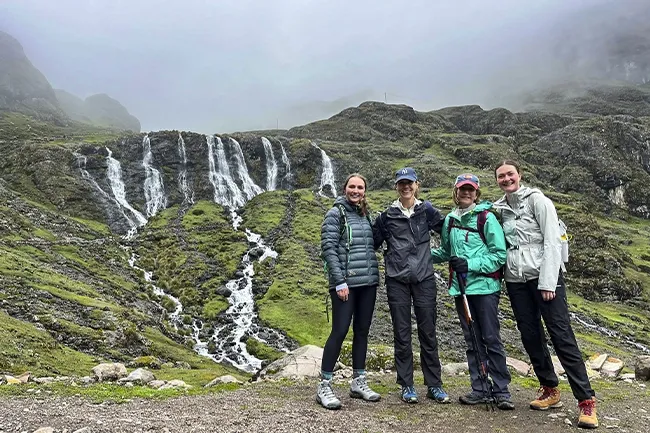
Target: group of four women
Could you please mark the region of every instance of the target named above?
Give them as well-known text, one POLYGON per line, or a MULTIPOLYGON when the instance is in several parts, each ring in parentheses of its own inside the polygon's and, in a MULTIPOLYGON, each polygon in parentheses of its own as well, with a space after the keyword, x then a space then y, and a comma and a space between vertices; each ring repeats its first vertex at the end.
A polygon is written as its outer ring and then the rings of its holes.
POLYGON ((557 376, 547 347, 542 318, 579 406, 579 427, 598 427, 594 394, 571 326, 562 271, 560 232, 555 206, 540 190, 522 186, 520 166, 507 159, 495 168, 496 181, 505 195, 494 203, 481 200, 480 180, 474 174, 461 174, 455 181, 452 196, 457 207, 445 217, 427 201, 418 199, 419 182, 414 168, 406 167, 396 172, 395 187, 398 198, 372 222, 365 201, 366 179, 358 173, 346 178, 343 193, 326 215, 321 228, 321 248, 327 271, 332 305, 332 331, 325 345, 316 399, 324 408, 337 409, 342 406, 331 385, 334 368, 351 322, 353 327, 351 397, 375 402, 381 397, 368 386, 365 369, 368 338, 379 280, 379 270, 375 252, 384 245, 385 282, 394 335, 394 358, 401 399, 407 403, 418 403, 418 397, 413 378, 413 355, 411 339, 411 307, 415 313, 420 350, 420 360, 428 397, 439 403, 450 403, 450 396, 443 390, 436 332, 436 286, 433 263, 450 262, 449 294, 454 297, 464 336, 472 390, 459 398, 460 403, 470 405, 492 402, 501 410, 515 409, 508 388, 511 379, 500 334, 498 307, 503 278, 524 346, 540 383, 539 396, 529 404, 532 409, 543 410, 562 406, 557 376), (430 249, 430 234, 433 230, 441 236, 440 248, 430 249))

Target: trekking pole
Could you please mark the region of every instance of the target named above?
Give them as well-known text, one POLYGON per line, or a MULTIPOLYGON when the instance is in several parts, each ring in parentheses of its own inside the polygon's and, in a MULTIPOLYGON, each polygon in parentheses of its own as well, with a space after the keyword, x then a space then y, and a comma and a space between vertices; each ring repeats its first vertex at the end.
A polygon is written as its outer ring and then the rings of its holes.
POLYGON ((487 368, 485 362, 482 361, 476 334, 473 325, 473 321, 466 294, 466 274, 457 274, 457 278, 462 298, 466 322, 467 323, 473 346, 476 356, 476 361, 482 388, 485 396, 487 396, 486 402, 486 410, 495 410, 494 405, 495 404, 490 384, 488 380, 487 368))

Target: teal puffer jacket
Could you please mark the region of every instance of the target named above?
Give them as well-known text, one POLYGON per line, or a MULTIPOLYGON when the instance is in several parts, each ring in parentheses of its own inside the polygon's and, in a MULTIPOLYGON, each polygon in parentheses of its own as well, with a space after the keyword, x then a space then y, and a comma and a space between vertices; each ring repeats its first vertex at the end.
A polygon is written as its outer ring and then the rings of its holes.
POLYGON ((329 283, 329 288, 333 289, 346 283, 349 288, 364 286, 378 285, 379 281, 378 261, 373 246, 373 234, 372 227, 367 217, 359 214, 356 206, 352 206, 343 196, 336 198, 334 207, 327 212, 321 227, 321 257, 325 261, 329 283), (341 228, 344 223, 337 205, 343 205, 351 235, 349 251, 345 248, 348 243, 348 234, 344 232, 341 237, 341 228))
MULTIPOLYGON (((478 214, 485 210, 489 210, 492 206, 491 202, 483 201, 476 205, 474 209, 459 217, 455 211, 448 214, 443 225, 440 248, 431 250, 434 263, 440 263, 447 262, 453 256, 461 257, 467 259, 469 271, 466 282, 466 295, 482 295, 494 293, 500 291, 501 285, 500 281, 487 275, 500 269, 506 263, 506 246, 504 234, 499 222, 493 213, 488 212, 484 229, 485 243, 477 231, 468 231, 459 227, 465 227, 478 230, 478 214), (451 219, 455 220, 451 230, 448 229, 451 219)), ((460 295, 457 278, 454 277, 448 293, 453 296, 460 295)))

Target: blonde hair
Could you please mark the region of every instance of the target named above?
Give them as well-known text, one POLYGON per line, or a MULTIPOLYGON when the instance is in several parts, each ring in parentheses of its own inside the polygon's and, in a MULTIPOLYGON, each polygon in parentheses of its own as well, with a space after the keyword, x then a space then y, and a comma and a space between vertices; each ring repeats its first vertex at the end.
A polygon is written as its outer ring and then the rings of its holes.
MULTIPOLYGON (((348 175, 344 183, 343 188, 343 192, 344 196, 348 184, 351 179, 355 177, 361 179, 364 184, 364 189, 367 190, 367 182, 366 178, 362 175, 358 173, 353 173, 348 175)), ((363 216, 366 216, 368 213, 368 207, 364 191, 364 195, 359 202, 359 207, 363 216)))

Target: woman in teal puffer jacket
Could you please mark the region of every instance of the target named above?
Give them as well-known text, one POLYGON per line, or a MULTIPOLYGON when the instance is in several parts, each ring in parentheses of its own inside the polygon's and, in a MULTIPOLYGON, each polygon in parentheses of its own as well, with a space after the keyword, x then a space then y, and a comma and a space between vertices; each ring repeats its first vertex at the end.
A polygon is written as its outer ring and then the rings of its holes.
POLYGON ((332 304, 332 329, 324 348, 321 366, 321 379, 317 388, 316 401, 327 409, 340 409, 341 403, 334 393, 331 382, 335 365, 351 323, 353 327, 352 357, 353 377, 350 389, 350 396, 373 402, 380 400, 380 395, 371 389, 366 381, 365 366, 369 331, 374 310, 377 288, 379 281, 378 263, 374 249, 373 234, 365 198, 366 188, 366 179, 359 174, 354 173, 346 179, 343 189, 343 195, 337 198, 334 206, 326 214, 321 227, 321 256, 326 265, 330 296, 332 304))
POLYGON ((442 230, 441 246, 431 251, 434 263, 450 262, 450 276, 449 293, 454 298, 467 346, 466 351, 470 373, 472 390, 469 394, 461 396, 458 400, 463 404, 473 405, 487 402, 489 398, 494 398, 498 408, 504 410, 515 409, 508 388, 511 378, 506 363, 506 356, 499 332, 498 306, 501 288, 500 271, 506 260, 506 245, 503 231, 495 215, 490 211, 492 204, 486 201, 480 201, 480 183, 478 177, 472 174, 462 174, 456 179, 453 191, 453 198, 457 208, 447 215, 442 230), (486 361, 488 374, 491 379, 490 390, 486 390, 481 382, 475 350, 465 316, 464 308, 458 281, 459 277, 465 279, 467 299, 472 317, 481 360, 486 361))

